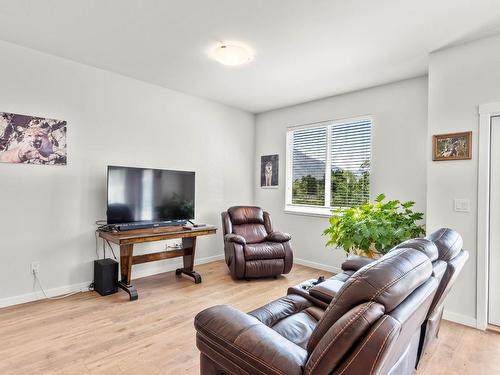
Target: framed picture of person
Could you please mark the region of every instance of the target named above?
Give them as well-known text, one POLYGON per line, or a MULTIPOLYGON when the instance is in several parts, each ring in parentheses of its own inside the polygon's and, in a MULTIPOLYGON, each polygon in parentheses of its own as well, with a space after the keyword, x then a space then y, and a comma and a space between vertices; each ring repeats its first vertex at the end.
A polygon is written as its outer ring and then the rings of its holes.
POLYGON ((261 188, 278 188, 279 172, 279 155, 275 155, 269 155, 261 156, 261 188))
POLYGON ((435 135, 433 135, 433 160, 436 161, 459 160, 466 160, 472 158, 472 147, 471 143, 472 139, 472 131, 466 132, 435 135))

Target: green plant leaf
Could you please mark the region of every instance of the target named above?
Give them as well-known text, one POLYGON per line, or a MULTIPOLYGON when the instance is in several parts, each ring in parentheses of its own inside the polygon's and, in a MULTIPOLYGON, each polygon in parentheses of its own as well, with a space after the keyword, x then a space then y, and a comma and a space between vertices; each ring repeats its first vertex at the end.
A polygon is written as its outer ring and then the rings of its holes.
POLYGON ((423 219, 423 213, 415 212, 411 209, 414 205, 413 201, 403 202, 396 200, 384 201, 386 194, 378 194, 373 203, 366 202, 346 208, 335 210, 333 216, 329 219, 330 227, 325 229, 323 234, 328 237, 326 245, 343 249, 346 253, 357 252, 366 255, 372 254, 374 247, 379 254, 384 254, 401 242, 408 239, 421 236, 425 234, 424 226, 418 223, 423 219))
POLYGON ((415 204, 415 202, 411 201, 406 202, 402 203, 402 206, 405 208, 410 208, 414 206, 415 204))

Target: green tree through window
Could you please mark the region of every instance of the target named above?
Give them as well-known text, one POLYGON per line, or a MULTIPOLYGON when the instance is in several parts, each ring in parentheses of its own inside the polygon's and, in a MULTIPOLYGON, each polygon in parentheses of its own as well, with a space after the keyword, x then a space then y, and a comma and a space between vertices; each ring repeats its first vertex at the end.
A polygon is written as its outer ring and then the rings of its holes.
POLYGON ((358 174, 348 170, 337 169, 331 171, 331 206, 336 207, 350 207, 364 203, 369 200, 370 176, 370 161, 366 160, 360 165, 358 174))
POLYGON ((292 195, 293 199, 292 200, 294 204, 301 204, 322 206, 325 204, 324 187, 325 181, 325 177, 321 178, 316 178, 308 175, 294 181, 292 187, 293 191, 292 195))

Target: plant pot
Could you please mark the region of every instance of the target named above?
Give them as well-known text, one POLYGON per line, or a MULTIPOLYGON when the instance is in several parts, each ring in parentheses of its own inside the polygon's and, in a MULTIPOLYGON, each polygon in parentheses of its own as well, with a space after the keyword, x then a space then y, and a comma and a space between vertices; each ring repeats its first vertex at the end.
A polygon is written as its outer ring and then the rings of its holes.
POLYGON ((374 244, 372 244, 368 250, 369 251, 367 251, 360 249, 359 248, 353 251, 352 252, 353 255, 362 256, 370 258, 375 260, 380 258, 382 256, 376 249, 374 244))

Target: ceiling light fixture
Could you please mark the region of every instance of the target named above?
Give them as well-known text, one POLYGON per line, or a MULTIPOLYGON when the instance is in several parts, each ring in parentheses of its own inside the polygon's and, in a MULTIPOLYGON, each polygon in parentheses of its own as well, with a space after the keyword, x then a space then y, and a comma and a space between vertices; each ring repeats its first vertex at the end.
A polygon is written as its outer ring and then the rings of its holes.
POLYGON ((252 60, 254 55, 252 50, 248 47, 241 44, 232 43, 220 43, 216 45, 213 49, 212 53, 212 57, 219 62, 224 65, 231 66, 236 66, 244 64, 252 60))

